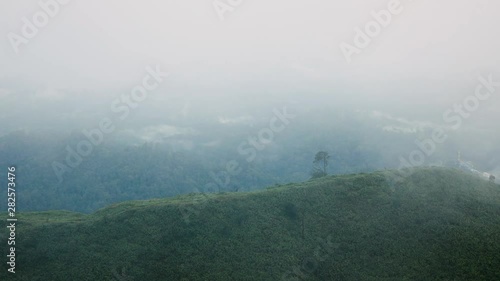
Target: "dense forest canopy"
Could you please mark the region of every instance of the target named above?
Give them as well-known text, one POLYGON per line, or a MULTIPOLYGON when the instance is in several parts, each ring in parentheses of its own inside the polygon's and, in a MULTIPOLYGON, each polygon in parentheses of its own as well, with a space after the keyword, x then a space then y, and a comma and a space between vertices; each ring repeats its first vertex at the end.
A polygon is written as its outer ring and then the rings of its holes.
MULTIPOLYGON (((21 203, 18 208, 25 211, 57 209, 91 212, 112 203, 126 200, 155 198, 197 192, 228 192, 256 190, 270 185, 309 180, 312 161, 318 151, 329 151, 328 174, 341 174, 372 171, 400 167, 401 157, 407 158, 410 152, 420 149, 414 142, 431 134, 432 125, 413 124, 374 112, 348 111, 333 107, 313 110, 313 115, 290 105, 286 108, 296 116, 283 130, 274 134, 272 141, 259 138, 259 132, 268 127, 274 115, 272 110, 260 120, 249 118, 233 123, 215 118, 182 130, 181 123, 168 126, 148 127, 133 134, 125 130, 106 135, 106 139, 100 144, 74 168, 68 167, 60 181, 52 163, 66 164, 67 147, 76 149, 78 143, 86 139, 84 134, 77 130, 67 134, 62 131, 22 130, 7 133, 0 137, 0 165, 16 164, 18 168, 21 203), (235 166, 230 168, 240 173, 228 173, 228 164, 235 166), (402 133, 394 128, 410 130, 410 133, 402 133), (315 128, 308 124, 319 124, 315 128)), ((474 162, 479 170, 495 173, 500 164, 491 154, 481 154, 482 147, 465 145, 473 141, 450 130, 450 137, 445 144, 437 144, 435 153, 425 159, 424 166, 449 166, 456 158, 457 150, 474 162)))

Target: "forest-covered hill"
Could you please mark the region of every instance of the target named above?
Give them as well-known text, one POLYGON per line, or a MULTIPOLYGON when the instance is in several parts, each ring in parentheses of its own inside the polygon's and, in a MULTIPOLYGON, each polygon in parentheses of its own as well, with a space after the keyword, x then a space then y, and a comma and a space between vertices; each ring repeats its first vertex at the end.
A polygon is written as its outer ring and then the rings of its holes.
MULTIPOLYGON (((421 168, 401 177, 392 171, 326 177, 305 182, 271 187, 261 191, 213 194, 190 194, 172 198, 125 202, 109 206, 89 215, 60 211, 18 213, 16 251, 16 275, 8 273, 6 263, 2 264, 1 280, 57 281, 78 280, 360 280, 499 280, 500 273, 500 186, 455 170, 439 168, 421 168)), ((4 228, 0 241, 5 246, 8 233, 4 228)))
MULTIPOLYGON (((327 151, 330 156, 327 173, 335 175, 359 173, 400 167, 403 158, 407 161, 410 154, 421 150, 414 141, 423 140, 432 135, 432 128, 426 126, 414 128, 409 125, 370 111, 355 111, 336 107, 305 110, 291 107, 289 111, 297 116, 287 128, 275 135, 272 141, 263 143, 254 141, 261 131, 269 126, 271 109, 247 113, 253 116, 268 116, 246 123, 222 123, 216 118, 194 118, 204 121, 199 124, 174 123, 168 126, 147 127, 144 123, 135 130, 123 130, 106 136, 102 144, 93 147, 92 153, 77 161, 76 156, 70 153, 85 137, 77 127, 69 132, 65 130, 19 130, 4 134, 0 133, 0 167, 16 166, 18 191, 16 195, 23 201, 17 207, 22 211, 44 211, 57 209, 88 213, 118 202, 177 196, 199 190, 205 190, 207 185, 219 185, 213 192, 245 192, 259 190, 271 185, 305 181, 309 178, 315 154, 319 151, 327 151), (229 163, 237 164, 240 174, 227 175, 227 169, 229 163), (415 130, 415 134, 401 133, 393 128, 407 126, 406 130, 415 130), (70 166, 68 159, 79 164, 70 166)), ((426 153, 423 166, 446 166, 455 161, 459 150, 465 160, 473 162, 478 170, 500 175, 500 163, 497 156, 500 152, 497 142, 484 137, 485 143, 478 143, 479 137, 475 134, 448 132, 450 138, 445 145, 436 145, 434 153, 426 153)), ((6 193, 0 193, 0 202, 7 202, 6 193)), ((6 185, 6 177, 0 177, 0 184, 6 185)))

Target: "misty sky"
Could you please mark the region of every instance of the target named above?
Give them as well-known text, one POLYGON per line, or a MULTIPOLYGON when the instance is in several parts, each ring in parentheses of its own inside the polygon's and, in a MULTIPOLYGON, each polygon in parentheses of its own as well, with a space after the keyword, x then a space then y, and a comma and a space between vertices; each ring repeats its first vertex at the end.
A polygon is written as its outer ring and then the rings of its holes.
MULTIPOLYGON (((21 36, 24 16, 29 19, 41 9, 37 1, 4 1, 0 2, 0 96, 0 121, 17 124, 8 128, 22 128, 34 124, 41 126, 54 120, 77 118, 81 121, 98 111, 106 112, 114 99, 138 84, 144 76, 146 67, 158 65, 171 74, 145 103, 151 111, 163 109, 172 117, 189 114, 188 109, 198 101, 204 110, 227 108, 241 103, 248 107, 256 107, 270 100, 285 103, 308 99, 321 105, 371 106, 377 110, 394 114, 402 118, 439 121, 445 110, 473 93, 480 75, 493 74, 494 80, 500 80, 500 41, 498 37, 500 2, 487 0, 401 1, 402 12, 392 16, 391 21, 349 64, 338 46, 343 42, 353 44, 356 27, 362 28, 373 19, 371 13, 386 9, 389 1, 331 1, 263 0, 243 1, 220 20, 212 1, 173 1, 73 0, 61 6, 59 12, 25 44, 21 44, 17 55, 7 35, 12 32, 21 36)), ((500 99, 494 96, 481 106, 475 121, 498 120, 500 99)), ((231 117, 237 118, 246 115, 233 112, 231 117)), ((487 123, 491 131, 496 124, 487 123)))

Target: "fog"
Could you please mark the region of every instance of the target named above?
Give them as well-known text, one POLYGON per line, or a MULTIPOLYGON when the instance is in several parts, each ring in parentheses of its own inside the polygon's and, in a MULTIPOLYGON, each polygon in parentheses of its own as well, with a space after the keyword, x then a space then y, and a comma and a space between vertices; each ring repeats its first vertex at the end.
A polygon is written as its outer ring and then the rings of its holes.
MULTIPOLYGON (((148 143, 164 144, 172 151, 199 152, 222 163, 239 155, 237 145, 265 128, 276 113, 284 108, 294 117, 283 133, 276 133, 266 154, 257 158, 268 166, 297 150, 312 153, 323 148, 339 152, 348 149, 368 149, 372 158, 361 166, 338 167, 338 173, 400 167, 400 157, 406 157, 417 148, 415 141, 432 139, 434 129, 442 129, 448 138, 436 146, 423 165, 441 164, 454 159, 457 151, 483 171, 500 175, 499 147, 500 87, 500 40, 494 30, 499 24, 500 2, 487 0, 351 1, 244 0, 196 1, 94 1, 42 1, 1 1, 0 7, 0 93, 0 132, 4 150, 11 135, 32 139, 44 139, 63 155, 65 146, 85 137, 83 131, 99 128, 103 120, 112 120, 113 132, 105 136, 104 143, 139 146, 148 143), (52 13, 43 24, 35 24, 42 19, 33 16, 47 11, 52 13), (334 142, 340 140, 354 140, 351 148, 334 142), (141 98, 129 100, 142 89, 141 98), (210 154, 211 149, 218 149, 216 156, 210 154), (50 135, 49 141, 39 135, 50 135)), ((307 179, 307 171, 300 171, 292 180, 307 179)), ((49 165, 60 156, 40 160, 49 165)))

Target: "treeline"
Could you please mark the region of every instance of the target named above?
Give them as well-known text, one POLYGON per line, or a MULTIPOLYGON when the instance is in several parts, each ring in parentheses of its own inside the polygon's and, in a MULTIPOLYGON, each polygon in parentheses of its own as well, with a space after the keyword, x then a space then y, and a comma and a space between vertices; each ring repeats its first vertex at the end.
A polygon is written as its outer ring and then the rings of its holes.
MULTIPOLYGON (((311 176, 311 161, 318 151, 326 151, 330 154, 328 174, 341 174, 367 172, 398 166, 398 156, 414 150, 414 136, 398 135, 384 131, 361 117, 349 117, 341 112, 335 113, 328 111, 305 115, 298 114, 285 130, 276 135, 272 142, 263 144, 254 149, 255 157, 239 153, 238 148, 243 142, 245 151, 253 149, 248 137, 259 137, 259 131, 268 126, 268 120, 248 126, 243 124, 224 125, 220 124, 204 124, 200 127, 193 127, 197 134, 186 136, 179 135, 153 142, 138 141, 139 137, 131 140, 118 135, 108 136, 106 142, 94 148, 92 153, 77 166, 64 173, 63 182, 59 181, 51 165, 56 161, 63 163, 67 155, 66 146, 75 147, 82 138, 80 131, 67 135, 47 131, 35 132, 17 131, 0 137, 0 168, 17 165, 18 187, 18 206, 20 211, 32 211, 60 209, 85 212, 90 212, 115 202, 172 196, 194 192, 238 192, 259 189, 278 184, 308 180, 311 176), (228 167, 236 164, 237 173, 228 174, 228 167), (328 120, 324 116, 334 116, 328 120)), ((5 201, 6 194, 0 192, 0 200, 5 201)), ((0 183, 4 184, 5 178, 0 176, 0 183)))
MULTIPOLYGON (((277 184, 308 180, 310 176, 311 159, 314 155, 313 149, 306 149, 299 140, 292 142, 284 140, 282 145, 269 146, 252 161, 247 162, 245 157, 238 154, 236 150, 232 151, 231 147, 237 147, 237 143, 210 148, 203 148, 188 150, 172 149, 169 145, 145 143, 138 145, 110 143, 95 147, 93 153, 78 166, 65 173, 60 183, 52 167, 53 161, 63 161, 66 155, 64 147, 79 140, 78 136, 70 136, 66 138, 53 138, 47 135, 19 132, 0 138, 0 166, 16 165, 18 178, 18 207, 20 211, 32 211, 60 209, 84 212, 90 212, 113 203, 122 201, 174 196, 194 192, 237 192, 254 190, 277 184), (238 163, 238 175, 228 175, 226 167, 229 162, 238 163)), ((344 173, 347 169, 363 171, 374 170, 366 163, 375 161, 376 153, 356 150, 351 151, 342 148, 342 150, 332 150, 334 155, 329 172, 333 174, 344 173)), ((0 194, 0 200, 4 200, 5 194, 0 194)))

